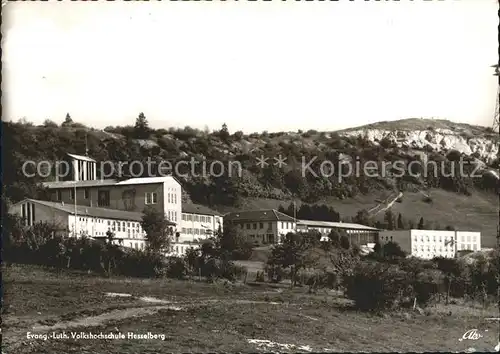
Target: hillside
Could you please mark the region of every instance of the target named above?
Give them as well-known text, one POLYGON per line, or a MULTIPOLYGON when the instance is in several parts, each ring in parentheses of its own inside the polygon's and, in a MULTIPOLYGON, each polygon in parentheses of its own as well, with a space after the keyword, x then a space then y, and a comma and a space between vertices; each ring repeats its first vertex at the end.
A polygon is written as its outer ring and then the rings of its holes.
MULTIPOLYGON (((173 166, 181 161, 186 162, 184 167, 172 172, 182 183, 185 191, 184 200, 190 200, 224 211, 240 208, 271 207, 286 206, 292 198, 309 204, 324 203, 333 206, 343 220, 355 217, 360 210, 369 210, 391 195, 405 194, 400 203, 395 203, 390 207, 395 215, 401 213, 407 221, 417 222, 422 216, 429 225, 450 226, 484 231, 488 240, 494 240, 498 218, 498 135, 485 128, 437 120, 413 119, 378 123, 336 132, 319 132, 311 130, 304 132, 254 133, 232 132, 226 127, 214 132, 202 131, 188 127, 150 130, 144 116, 143 123, 137 126, 109 127, 104 130, 89 128, 77 123, 67 122, 61 126, 49 121, 40 127, 26 122, 3 122, 4 172, 5 197, 10 201, 17 201, 27 196, 44 198, 44 191, 37 187, 36 183, 53 178, 27 177, 21 172, 25 161, 54 161, 62 159, 66 153, 84 154, 87 145, 89 155, 100 161, 126 162, 139 161, 146 167, 148 158, 154 162, 168 161, 173 166), (349 164, 355 171, 357 162, 361 166, 373 163, 378 171, 376 176, 362 168, 350 174, 341 163, 349 164), (258 167, 258 159, 262 156, 268 158, 266 167, 258 167), (280 157, 285 161, 281 168, 272 164, 280 157), (220 161, 225 169, 221 175, 215 161, 220 161), (193 167, 188 164, 191 160, 199 162, 193 167)), ((99 172, 108 178, 123 178, 137 176, 137 171, 128 171, 126 166, 121 176, 107 166, 99 172)), ((384 211, 365 222, 384 222, 384 211)), ((152 174, 158 174, 153 165, 152 174)))

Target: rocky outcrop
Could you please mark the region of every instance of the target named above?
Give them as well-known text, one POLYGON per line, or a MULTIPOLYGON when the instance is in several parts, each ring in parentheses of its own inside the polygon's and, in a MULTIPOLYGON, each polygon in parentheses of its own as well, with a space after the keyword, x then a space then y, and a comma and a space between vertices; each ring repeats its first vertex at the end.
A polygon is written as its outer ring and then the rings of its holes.
POLYGON ((460 133, 447 129, 438 129, 429 130, 400 130, 394 131, 378 129, 368 129, 345 131, 339 135, 354 137, 361 136, 377 144, 385 138, 400 147, 407 147, 413 149, 424 149, 444 153, 451 150, 456 150, 468 156, 473 156, 489 164, 498 157, 499 149, 499 143, 497 139, 473 135, 465 132, 460 133))

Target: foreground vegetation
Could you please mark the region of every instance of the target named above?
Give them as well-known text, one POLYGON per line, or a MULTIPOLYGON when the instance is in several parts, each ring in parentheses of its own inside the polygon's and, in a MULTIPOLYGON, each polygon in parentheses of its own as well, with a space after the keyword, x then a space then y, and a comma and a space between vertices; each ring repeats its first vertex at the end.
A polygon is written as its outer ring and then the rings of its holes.
POLYGON ((153 352, 157 353, 180 352, 269 352, 273 351, 290 352, 343 352, 418 352, 427 351, 462 352, 471 347, 479 351, 491 351, 497 343, 497 324, 486 320, 485 317, 499 317, 496 307, 485 308, 464 304, 459 300, 431 306, 422 313, 408 310, 391 312, 381 315, 361 313, 353 310, 351 302, 335 291, 322 291, 317 294, 309 294, 302 288, 285 288, 253 287, 236 283, 230 286, 218 282, 212 283, 166 279, 144 279, 117 277, 102 277, 80 272, 24 265, 13 265, 3 269, 5 300, 3 310, 3 345, 6 353, 125 353, 153 352), (79 340, 71 339, 27 340, 26 331, 59 333, 63 331, 106 333, 128 332, 165 334, 166 340, 79 340), (93 316, 139 308, 145 311, 157 306, 140 299, 147 296, 169 301, 178 308, 166 308, 155 313, 134 313, 134 317, 115 316, 100 323, 93 316), (458 341, 466 331, 476 327, 484 337, 477 340, 458 341), (105 293, 127 293, 132 297, 108 297, 105 293), (273 342, 275 347, 265 346, 249 339, 273 342), (297 347, 277 347, 278 343, 292 345, 297 347), (64 326, 56 330, 48 329, 55 325, 64 326))

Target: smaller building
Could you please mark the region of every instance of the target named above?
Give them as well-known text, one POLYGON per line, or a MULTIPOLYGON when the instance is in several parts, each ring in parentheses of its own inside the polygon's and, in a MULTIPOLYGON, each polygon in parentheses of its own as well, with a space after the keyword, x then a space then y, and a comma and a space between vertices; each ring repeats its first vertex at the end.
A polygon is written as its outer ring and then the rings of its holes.
MULTIPOLYGON (((107 239, 107 231, 112 231, 114 235, 114 239, 113 243, 138 250, 142 250, 146 248, 146 235, 141 226, 142 217, 142 213, 102 208, 60 203, 30 199, 26 199, 13 205, 12 211, 23 219, 25 226, 32 226, 38 222, 48 222, 53 224, 63 230, 67 230, 67 235, 71 237, 90 237, 96 239, 107 239)), ((171 228, 175 227, 175 223, 170 222, 171 228)))
POLYGON ((274 209, 266 209, 264 210, 257 210, 233 212, 225 215, 224 219, 227 225, 231 225, 236 226, 241 235, 251 242, 259 244, 273 244, 280 243, 283 237, 290 232, 295 232, 297 224, 295 219, 274 209))
POLYGON ((198 240, 205 240, 213 236, 218 230, 223 231, 223 218, 221 214, 205 206, 192 203, 190 204, 182 204, 182 216, 180 224, 180 235, 178 241, 183 242, 194 242, 198 240))
POLYGON ((390 231, 388 230, 380 232, 380 240, 382 244, 390 241, 398 243, 402 250, 412 256, 425 259, 431 259, 436 257, 455 258, 460 253, 464 251, 477 251, 481 249, 481 232, 459 231, 437 230, 419 230, 413 229, 411 230, 398 230, 390 231))
POLYGON ((306 232, 313 230, 320 232, 323 235, 322 240, 327 240, 327 236, 332 230, 336 230, 340 232, 344 232, 350 240, 351 244, 364 245, 371 244, 376 242, 379 236, 379 229, 360 224, 339 222, 304 220, 298 220, 297 225, 297 231, 302 232, 306 232))

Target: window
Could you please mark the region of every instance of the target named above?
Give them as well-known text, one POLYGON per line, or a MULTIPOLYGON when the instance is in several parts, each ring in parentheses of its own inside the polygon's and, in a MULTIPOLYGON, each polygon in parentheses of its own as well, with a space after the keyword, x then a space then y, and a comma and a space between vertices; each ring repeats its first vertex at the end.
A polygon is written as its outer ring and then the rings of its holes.
POLYGON ((84 191, 84 199, 89 199, 90 195, 90 192, 88 188, 85 188, 84 191))
POLYGON ((259 228, 262 229, 263 229, 264 225, 263 227, 263 223, 259 223, 259 228))
POLYGON ((251 228, 251 224, 246 224, 246 228, 249 229, 251 228))
POLYGON ((253 227, 254 230, 257 229, 257 224, 255 223, 254 222, 253 227))
POLYGON ((272 222, 269 222, 268 224, 268 228, 272 228, 272 222))
POLYGON ((207 221, 210 223, 212 222, 212 220, 210 216, 209 216, 207 221))
POLYGON ((198 222, 200 221, 199 216, 200 215, 195 215, 195 221, 198 222))
POLYGON ((70 189, 70 200, 74 200, 75 198, 75 191, 74 189, 70 189))
POLYGON ((98 194, 98 206, 103 207, 109 207, 110 205, 110 192, 108 191, 99 191, 98 194))
POLYGON ((146 192, 145 195, 145 204, 157 204, 157 193, 155 192, 150 192, 152 193, 146 192))

